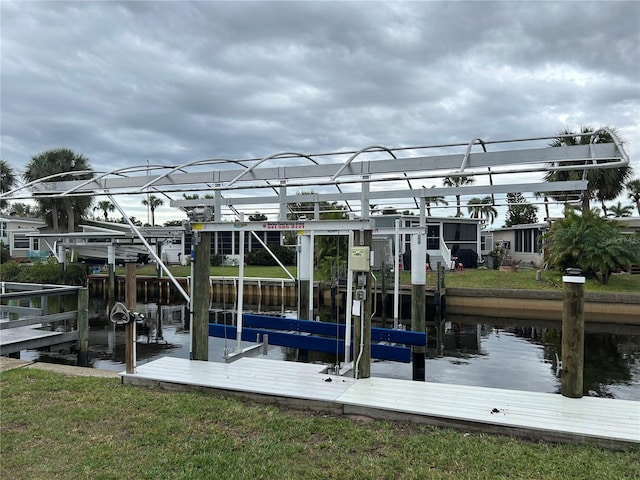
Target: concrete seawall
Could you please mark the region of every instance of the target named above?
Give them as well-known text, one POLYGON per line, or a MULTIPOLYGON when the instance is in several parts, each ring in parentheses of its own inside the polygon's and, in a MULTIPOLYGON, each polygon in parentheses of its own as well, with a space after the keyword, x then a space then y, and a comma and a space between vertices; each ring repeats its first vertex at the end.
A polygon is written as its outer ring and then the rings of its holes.
MULTIPOLYGON (((551 320, 562 321, 563 291, 478 288, 452 288, 448 287, 446 292, 447 314, 471 315, 520 319, 551 320)), ((585 321, 593 323, 623 324, 640 325, 640 294, 632 293, 611 293, 585 292, 585 321)))

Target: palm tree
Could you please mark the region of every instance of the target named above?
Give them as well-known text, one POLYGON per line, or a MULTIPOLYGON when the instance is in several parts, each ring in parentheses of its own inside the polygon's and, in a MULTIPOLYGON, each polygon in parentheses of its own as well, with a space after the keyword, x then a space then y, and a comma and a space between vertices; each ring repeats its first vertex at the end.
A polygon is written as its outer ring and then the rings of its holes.
MULTIPOLYGON (((446 201, 444 196, 428 196, 430 197, 425 197, 425 204, 426 208, 427 216, 431 217, 431 211, 430 209, 432 203, 435 206, 442 204, 443 205, 448 205, 448 202, 446 201)), ((435 188, 435 185, 433 185, 429 188, 435 188)))
MULTIPOLYGON (((606 207, 604 202, 613 200, 622 192, 625 183, 633 172, 630 166, 604 169, 592 169, 587 171, 586 177, 588 181, 587 189, 582 195, 582 211, 590 211, 590 199, 597 199, 601 204, 606 216, 606 207)), ((559 136, 549 144, 553 147, 576 145, 590 145, 594 129, 590 126, 582 126, 579 134, 567 129, 559 133, 559 136)), ((578 166, 576 170, 550 171, 545 175, 545 181, 556 181, 581 180, 584 172, 578 166)), ((600 132, 595 140, 595 143, 611 143, 614 139, 607 133, 600 132)), ((567 192, 562 194, 552 196, 555 200, 567 202, 569 195, 576 195, 580 192, 567 192)), ((585 164, 581 162, 573 162, 576 166, 585 164)), ((615 134, 616 129, 609 129, 615 134)))
MULTIPOLYGON (((78 154, 67 148, 60 148, 46 151, 33 157, 28 164, 23 175, 24 180, 29 182, 55 174, 69 173, 69 175, 64 175, 56 178, 57 181, 84 180, 91 178, 93 173, 75 174, 70 172, 90 171, 91 167, 88 159, 82 155, 78 154)), ((93 200, 91 196, 79 196, 81 197, 50 198, 38 198, 37 201, 46 221, 53 226, 55 231, 60 231, 60 222, 66 220, 68 232, 74 232, 76 221, 86 216, 93 200)))
POLYGON ((629 181, 626 185, 628 192, 628 197, 633 200, 636 206, 639 216, 640 214, 640 178, 629 181))
POLYGON ((155 226, 155 209, 163 204, 163 199, 159 198, 154 195, 150 195, 148 199, 142 199, 142 205, 150 207, 152 226, 155 226))
POLYGON ((609 208, 609 216, 620 217, 628 217, 632 216, 633 211, 633 207, 629 205, 622 205, 619 200, 617 204, 609 208))
POLYGON ((491 196, 486 196, 481 199, 476 197, 471 199, 468 203, 467 207, 470 214, 471 218, 484 218, 492 224, 497 216, 497 210, 493 207, 492 202, 491 196))
MULTIPOLYGON (((473 177, 463 176, 454 176, 452 177, 444 177, 443 182, 444 186, 449 187, 460 187, 460 186, 473 184, 475 180, 473 177)), ((456 196, 457 211, 455 217, 462 217, 463 215, 461 209, 461 195, 456 193, 455 198, 456 196)))
POLYGON ((546 192, 534 192, 535 197, 538 198, 543 198, 544 205, 545 211, 545 217, 544 221, 546 222, 550 222, 549 200, 549 194, 546 192))
POLYGON ((110 201, 107 200, 98 202, 97 206, 93 208, 94 211, 98 210, 103 212, 105 222, 108 221, 108 214, 109 212, 113 212, 115 209, 115 207, 110 201))
MULTIPOLYGON (((12 167, 4 160, 0 160, 0 193, 4 193, 11 190, 15 185, 17 180, 14 174, 12 167)), ((0 199, 0 209, 5 208, 7 204, 7 201, 3 199, 0 199)))

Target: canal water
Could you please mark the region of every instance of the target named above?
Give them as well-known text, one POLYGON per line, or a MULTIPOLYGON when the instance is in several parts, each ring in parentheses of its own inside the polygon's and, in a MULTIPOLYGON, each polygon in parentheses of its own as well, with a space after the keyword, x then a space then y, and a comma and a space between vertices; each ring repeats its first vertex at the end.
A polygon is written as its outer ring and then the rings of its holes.
MULTIPOLYGON (((561 332, 559 323, 472 317, 449 317, 446 322, 441 356, 437 354, 433 328, 428 333, 428 357, 426 361, 426 379, 430 382, 467 385, 537 392, 560 393, 561 332)), ((585 328, 585 358, 584 385, 585 395, 640 401, 640 327, 603 326, 587 324, 585 328)), ((155 329, 140 328, 137 346, 137 364, 141 365, 164 356, 189 358, 189 331, 183 308, 179 305, 139 304, 138 310, 147 313, 147 317, 163 316, 161 339, 155 329)), ((118 371, 124 371, 124 329, 116 330, 115 340, 109 333, 110 328, 104 313, 95 317, 106 309, 101 301, 95 301, 89 308, 94 317, 91 323, 89 344, 91 361, 94 368, 118 371)), ((412 375, 412 364, 372 360, 371 375, 410 380, 412 375)), ((209 361, 223 361, 224 350, 233 351, 237 340, 209 337, 209 361)), ((41 352, 25 351, 20 354, 22 359, 73 363, 75 356, 53 355, 41 352)), ((266 358, 286 361, 299 359, 296 351, 272 346, 266 358)), ((333 365, 336 361, 335 355, 309 353, 309 360, 333 365)))

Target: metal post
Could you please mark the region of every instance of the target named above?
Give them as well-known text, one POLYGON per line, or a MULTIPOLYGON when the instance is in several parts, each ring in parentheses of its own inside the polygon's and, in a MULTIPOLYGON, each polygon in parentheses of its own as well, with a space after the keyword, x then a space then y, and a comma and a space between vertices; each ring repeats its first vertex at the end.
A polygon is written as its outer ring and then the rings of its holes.
MULTIPOLYGON (((131 374, 135 373, 136 361, 136 354, 135 350, 136 338, 136 333, 135 322, 129 321, 125 326, 125 357, 126 373, 131 374)), ((125 265, 125 300, 126 308, 130 311, 135 310, 137 301, 136 284, 136 262, 127 262, 125 265)))
POLYGON ((562 326, 562 358, 561 391, 562 395, 571 398, 581 398, 583 394, 584 341, 584 287, 585 279, 580 269, 569 268, 563 279, 564 288, 562 326))
POLYGON ((394 314, 394 329, 398 329, 399 325, 399 287, 400 279, 399 281, 400 267, 400 235, 399 231, 400 225, 400 220, 396 218, 395 223, 394 246, 394 314))
MULTIPOLYGON (((107 296, 108 308, 107 313, 111 312, 115 304, 116 298, 115 256, 114 246, 111 243, 108 247, 108 284, 107 288, 108 292, 107 296)), ((108 348, 107 353, 112 354, 115 348, 116 338, 115 332, 116 326, 114 322, 108 322, 107 327, 107 336, 108 348)))
POLYGON ((313 318, 308 318, 311 300, 309 297, 309 291, 311 265, 309 264, 311 244, 311 238, 308 234, 298 235, 299 241, 298 264, 299 292, 298 290, 299 301, 298 316, 301 319, 313 320, 313 318))
MULTIPOLYGON (((346 299, 345 314, 345 336, 344 343, 345 347, 344 358, 345 364, 349 364, 351 361, 351 349, 352 337, 351 332, 352 328, 353 286, 353 271, 348 267, 347 272, 346 299)), ((349 232, 348 241, 348 251, 350 251, 354 243, 353 236, 353 232, 349 232)))
POLYGON ((78 355, 77 362, 80 367, 89 367, 88 344, 89 325, 88 322, 88 299, 89 297, 87 288, 82 288, 78 290, 77 307, 77 319, 78 341, 78 355))
MULTIPOLYGON (((237 308, 236 312, 237 318, 237 343, 236 350, 240 353, 242 350, 241 342, 242 336, 243 319, 244 287, 244 270, 245 256, 244 252, 245 246, 245 231, 239 231, 239 272, 238 281, 237 304, 237 308)), ((244 221, 244 215, 240 213, 239 218, 240 222, 244 221)))

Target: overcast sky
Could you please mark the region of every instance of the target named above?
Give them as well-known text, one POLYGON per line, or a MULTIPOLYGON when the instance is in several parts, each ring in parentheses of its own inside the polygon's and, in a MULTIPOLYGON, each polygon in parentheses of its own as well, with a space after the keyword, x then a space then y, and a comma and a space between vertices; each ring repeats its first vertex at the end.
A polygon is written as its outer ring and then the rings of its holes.
MULTIPOLYGON (((238 158, 264 157, 281 151, 318 152, 360 148, 373 144, 391 147, 471 141, 475 136, 488 140, 551 135, 567 128, 578 129, 583 125, 616 127, 625 141, 637 178, 640 174, 640 2, 413 2, 47 2, 1 1, 1 156, 20 173, 32 156, 50 148, 67 147, 85 155, 96 169, 151 163, 175 164, 211 157, 238 158)), ((158 219, 180 218, 180 213, 163 206, 157 212, 158 219)), ((146 220, 137 200, 130 203, 131 214, 146 220)))

